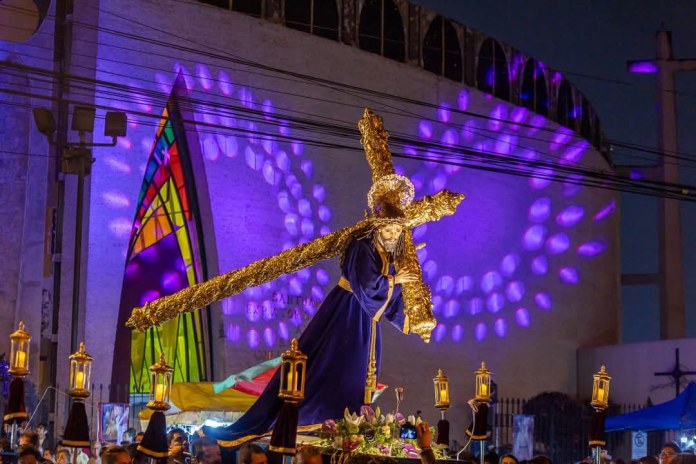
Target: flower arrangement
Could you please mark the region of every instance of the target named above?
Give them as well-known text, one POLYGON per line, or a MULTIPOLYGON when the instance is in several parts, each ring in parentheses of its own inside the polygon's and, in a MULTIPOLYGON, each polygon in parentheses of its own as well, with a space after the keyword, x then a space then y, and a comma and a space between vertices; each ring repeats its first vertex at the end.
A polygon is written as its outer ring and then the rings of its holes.
MULTIPOLYGON (((356 453, 384 456, 413 458, 418 459, 420 455, 420 450, 415 439, 405 439, 399 438, 398 433, 399 428, 408 422, 414 426, 421 422, 420 418, 411 417, 405 418, 401 413, 382 415, 379 407, 375 410, 368 406, 362 406, 359 414, 351 413, 346 407, 343 418, 337 421, 329 419, 323 422, 322 427, 318 434, 322 441, 322 446, 331 450, 344 453, 344 456, 356 453)), ((437 458, 443 458, 440 449, 433 448, 437 458)))

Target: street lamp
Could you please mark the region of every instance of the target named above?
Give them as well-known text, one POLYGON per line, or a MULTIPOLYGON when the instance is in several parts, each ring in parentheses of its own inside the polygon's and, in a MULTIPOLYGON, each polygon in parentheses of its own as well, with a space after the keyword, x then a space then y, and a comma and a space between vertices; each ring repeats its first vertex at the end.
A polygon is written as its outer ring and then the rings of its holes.
POLYGON ((437 437, 436 442, 449 448, 449 423, 445 418, 445 412, 450 406, 449 384, 449 380, 443 373, 442 369, 438 369, 438 373, 433 380, 434 384, 435 400, 435 407, 441 411, 441 418, 437 424, 437 437))

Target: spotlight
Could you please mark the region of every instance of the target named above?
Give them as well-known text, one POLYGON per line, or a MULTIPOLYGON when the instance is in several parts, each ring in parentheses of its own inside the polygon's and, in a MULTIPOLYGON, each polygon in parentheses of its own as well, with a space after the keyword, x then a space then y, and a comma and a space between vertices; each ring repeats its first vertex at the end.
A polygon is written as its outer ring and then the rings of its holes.
POLYGON ((122 112, 107 112, 105 120, 104 133, 105 136, 116 137, 122 137, 126 136, 127 130, 127 120, 126 113, 122 112))
POLYGON ((34 120, 38 130, 47 137, 51 139, 56 130, 56 126, 55 121, 53 115, 49 110, 42 108, 33 108, 33 114, 34 120))
POLYGON ((94 128, 95 112, 96 112, 95 108, 91 107, 76 106, 73 111, 72 120, 72 130, 75 130, 79 132, 85 132, 92 133, 94 128))

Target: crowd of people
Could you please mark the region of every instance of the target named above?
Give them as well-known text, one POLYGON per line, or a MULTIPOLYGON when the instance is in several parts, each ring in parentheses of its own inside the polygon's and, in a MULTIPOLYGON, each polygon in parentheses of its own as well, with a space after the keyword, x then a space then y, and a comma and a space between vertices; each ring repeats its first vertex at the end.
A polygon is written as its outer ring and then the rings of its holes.
MULTIPOLYGON (((40 423, 34 428, 25 428, 16 433, 14 446, 10 441, 7 427, 0 438, 0 464, 72 464, 145 464, 150 462, 150 457, 137 449, 144 435, 132 429, 127 430, 120 444, 94 443, 89 449, 69 447, 53 443, 46 424, 40 423)), ((223 453, 217 441, 211 437, 195 435, 191 438, 182 428, 173 428, 167 433, 168 451, 168 464, 219 464, 236 461, 237 464, 269 464, 269 458, 265 449, 257 444, 248 443, 239 448, 235 458, 223 459, 223 453)), ((696 464, 696 454, 683 452, 677 444, 670 442, 664 445, 658 455, 645 457, 630 462, 630 464, 696 464)), ((436 459, 432 449, 432 435, 427 422, 421 422, 416 429, 416 441, 420 450, 421 464, 436 464, 436 459)), ((489 464, 552 464, 551 459, 542 455, 536 456, 529 460, 518 460, 512 453, 500 456, 493 452, 484 455, 484 463, 489 464)), ((300 445, 294 460, 295 464, 322 464, 323 460, 321 449, 311 446, 300 445)), ((480 458, 464 455, 458 460, 463 464, 479 464, 480 458)), ((603 464, 627 464, 622 460, 603 455, 602 460, 603 464)), ((582 462, 593 462, 589 458, 582 462)))

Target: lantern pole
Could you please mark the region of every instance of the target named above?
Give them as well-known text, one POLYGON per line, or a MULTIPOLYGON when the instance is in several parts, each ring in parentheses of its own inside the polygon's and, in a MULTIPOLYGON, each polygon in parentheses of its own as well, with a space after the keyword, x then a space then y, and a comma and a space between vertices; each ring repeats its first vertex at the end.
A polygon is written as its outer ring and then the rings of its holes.
POLYGON ((450 406, 449 381, 447 377, 444 374, 442 369, 438 369, 438 373, 434 379, 433 378, 435 393, 435 407, 441 411, 441 417, 437 424, 437 438, 436 443, 449 448, 449 423, 445 418, 445 412, 450 406))
POLYGON ((284 401, 273 429, 269 447, 270 451, 283 455, 285 462, 287 456, 291 457, 296 455, 296 440, 299 411, 297 403, 303 399, 306 379, 307 365, 307 356, 299 349, 297 339, 293 338, 290 349, 281 354, 279 398, 284 401))
POLYGON ((602 447, 606 445, 605 432, 605 424, 606 412, 608 405, 610 382, 611 378, 608 374, 604 365, 602 365, 599 372, 593 375, 593 388, 591 404, 595 411, 592 416, 589 439, 589 445, 592 450, 592 458, 594 464, 601 464, 601 453, 602 447))
POLYGON ((9 396, 5 409, 3 419, 5 423, 10 423, 11 427, 10 438, 12 449, 15 449, 15 442, 17 430, 17 423, 27 419, 25 400, 25 383, 24 379, 29 373, 29 364, 30 344, 31 336, 25 330, 24 322, 20 321, 18 325, 18 329, 10 335, 11 348, 10 355, 10 365, 8 372, 14 377, 9 386, 9 396))
MULTIPOLYGON (((72 399, 72 404, 63 435, 62 444, 68 447, 76 448, 89 447, 90 443, 88 420, 85 405, 85 401, 90 395, 90 386, 91 366, 93 359, 85 350, 85 344, 81 341, 78 351, 69 356, 70 363, 68 396, 72 399)), ((77 450, 75 451, 73 461, 77 463, 77 450)))
POLYGON ((166 419, 163 412, 170 408, 169 401, 171 392, 172 382, 173 368, 167 364, 164 354, 162 352, 158 362, 150 366, 150 387, 149 400, 146 406, 152 411, 145 433, 142 440, 137 447, 137 451, 142 452, 150 458, 164 462, 168 459, 168 447, 166 429, 166 419))
POLYGON ((491 373, 487 368, 483 361, 480 368, 475 373, 475 397, 469 403, 474 411, 474 417, 471 425, 467 428, 466 433, 472 440, 479 441, 480 451, 480 463, 484 464, 484 443, 487 437, 487 430, 488 410, 491 399, 491 373))

